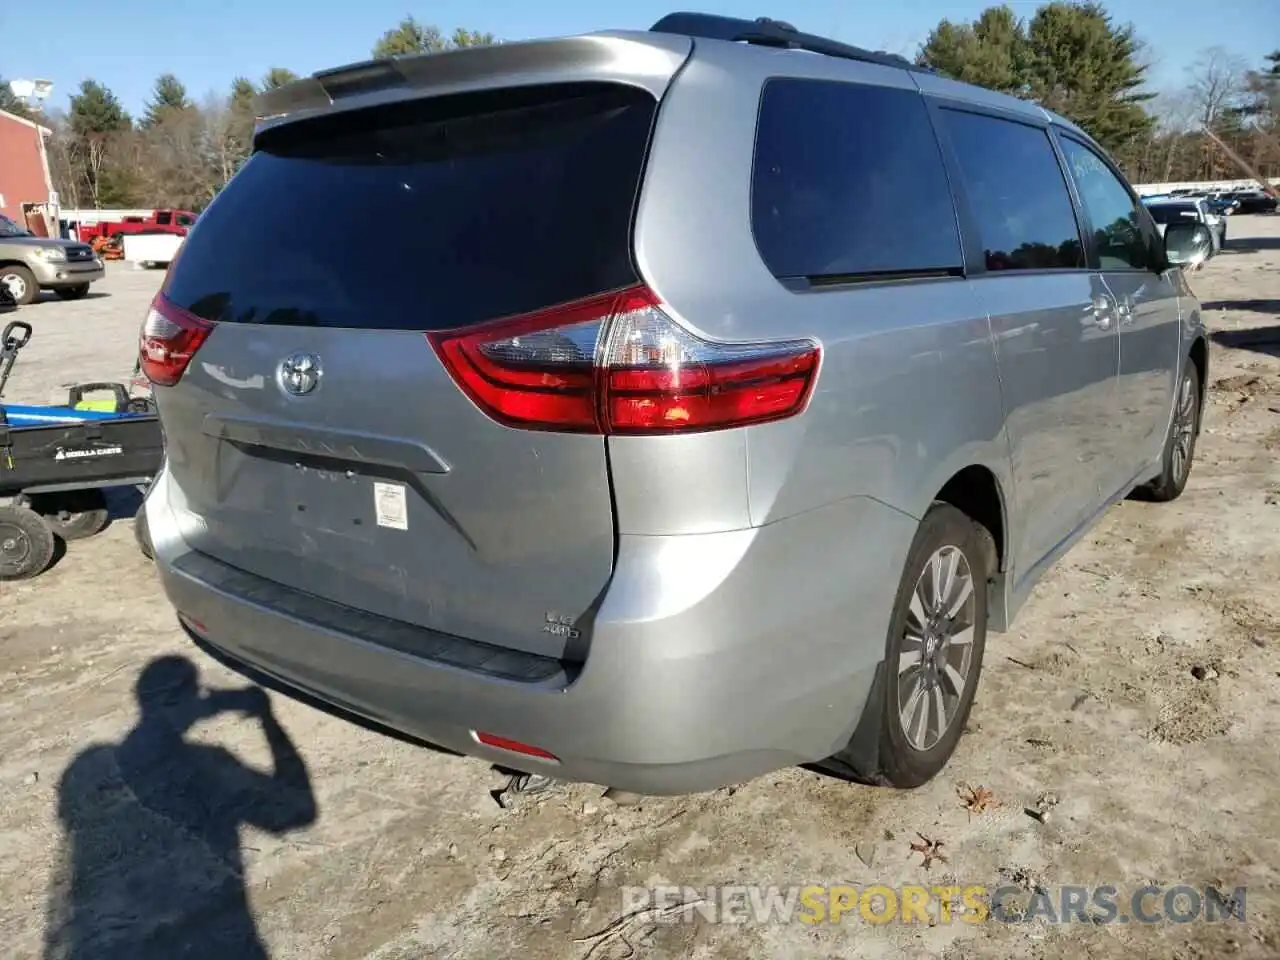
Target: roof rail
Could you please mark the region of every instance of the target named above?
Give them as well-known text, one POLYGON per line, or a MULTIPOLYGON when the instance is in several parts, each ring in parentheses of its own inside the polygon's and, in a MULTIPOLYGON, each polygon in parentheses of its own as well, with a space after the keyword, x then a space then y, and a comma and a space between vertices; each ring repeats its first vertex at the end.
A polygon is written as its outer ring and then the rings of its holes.
POLYGON ((800 32, 792 24, 763 17, 754 20, 688 12, 676 12, 663 17, 649 28, 651 32, 665 33, 789 49, 797 49, 828 56, 929 73, 935 71, 915 64, 902 56, 881 51, 871 51, 819 36, 800 32))

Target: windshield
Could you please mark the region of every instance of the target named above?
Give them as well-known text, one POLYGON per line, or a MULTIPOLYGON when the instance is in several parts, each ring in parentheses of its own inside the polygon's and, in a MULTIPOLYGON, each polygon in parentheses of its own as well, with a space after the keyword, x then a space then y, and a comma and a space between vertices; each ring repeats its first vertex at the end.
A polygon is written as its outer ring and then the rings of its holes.
POLYGON ((17 224, 6 216, 0 214, 0 237, 22 237, 31 235, 28 231, 17 224))

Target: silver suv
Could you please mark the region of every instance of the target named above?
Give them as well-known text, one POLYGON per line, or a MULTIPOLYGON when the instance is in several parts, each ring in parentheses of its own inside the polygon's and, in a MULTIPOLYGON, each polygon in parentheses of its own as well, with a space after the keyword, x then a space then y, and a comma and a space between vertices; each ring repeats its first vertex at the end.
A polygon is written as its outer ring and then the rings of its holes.
POLYGON ((941 769, 956 745, 977 686, 988 629, 1004 631, 1040 575, 1115 502, 1137 488, 1166 501, 1183 491, 1199 426, 1208 351, 1199 308, 1178 265, 1200 262, 1212 247, 1203 224, 1171 225, 1164 238, 1111 161, 1081 130, 1038 106, 945 79, 898 59, 802 34, 781 23, 675 14, 643 32, 613 32, 368 63, 317 74, 267 96, 253 156, 193 228, 142 328, 141 353, 167 435, 167 465, 146 500, 146 513, 164 589, 203 649, 306 698, 508 767, 657 794, 701 790, 804 761, 879 784, 920 785, 941 769), (378 212, 378 230, 334 232, 378 212))
POLYGON ((36 236, 4 215, 0 215, 0 284, 18 304, 23 305, 34 301, 44 289, 51 290, 63 300, 76 300, 87 296, 91 283, 103 278, 105 274, 104 264, 89 245, 76 241, 36 236))

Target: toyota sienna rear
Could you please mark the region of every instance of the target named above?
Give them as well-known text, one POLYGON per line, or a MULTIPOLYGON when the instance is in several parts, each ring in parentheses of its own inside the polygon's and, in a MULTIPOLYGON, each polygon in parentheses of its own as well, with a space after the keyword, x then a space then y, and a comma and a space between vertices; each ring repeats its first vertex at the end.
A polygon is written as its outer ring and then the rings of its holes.
MULTIPOLYGON (((140 350, 166 432, 167 465, 147 497, 146 516, 164 588, 189 633, 227 661, 348 712, 505 766, 650 793, 697 791, 803 761, 905 787, 928 780, 951 755, 974 694, 988 618, 1000 626, 1035 580, 1031 575, 1101 484, 1078 472, 1054 472, 1041 526, 1004 530, 1002 489, 1011 472, 990 311, 980 296, 917 72, 902 60, 805 37, 784 25, 678 15, 645 32, 601 34, 375 62, 319 74, 266 95, 253 155, 192 228, 144 323, 140 350), (1039 548, 1016 591, 1005 586, 1015 542, 1039 548), (792 40, 826 57, 778 49, 792 40)), ((1078 319, 1090 275, 1077 269, 1044 299, 1052 309, 1015 349, 1078 319)), ((1052 382, 1082 395, 1112 389, 1104 374, 1069 361, 1052 382)), ((1021 104, 1051 163, 1046 113, 1021 104)), ((1043 389, 1048 379, 1013 377, 1010 389, 1043 389)), ((1084 259, 1079 240, 1056 255, 1084 259)))

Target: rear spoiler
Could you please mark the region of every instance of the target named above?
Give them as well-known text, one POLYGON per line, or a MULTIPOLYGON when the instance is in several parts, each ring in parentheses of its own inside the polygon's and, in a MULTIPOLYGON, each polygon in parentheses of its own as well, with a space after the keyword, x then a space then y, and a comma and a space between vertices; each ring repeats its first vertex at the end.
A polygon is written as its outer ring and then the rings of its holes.
POLYGON ((566 38, 500 44, 432 54, 419 54, 366 61, 324 71, 265 92, 256 97, 257 134, 286 122, 411 98, 428 91, 433 95, 498 86, 516 86, 580 80, 616 80, 642 86, 659 97, 692 50, 693 42, 689 37, 619 30, 566 38))

